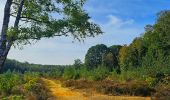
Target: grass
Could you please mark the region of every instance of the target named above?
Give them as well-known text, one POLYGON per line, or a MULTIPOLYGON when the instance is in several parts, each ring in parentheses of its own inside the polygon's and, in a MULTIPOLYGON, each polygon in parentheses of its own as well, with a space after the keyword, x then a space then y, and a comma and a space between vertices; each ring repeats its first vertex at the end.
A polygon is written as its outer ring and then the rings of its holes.
POLYGON ((61 81, 55 80, 43 79, 43 80, 46 84, 46 85, 51 91, 51 92, 55 98, 55 99, 60 100, 90 100, 88 99, 97 100, 150 100, 150 98, 149 97, 145 97, 129 96, 110 96, 95 92, 92 85, 97 85, 97 84, 93 82, 95 81, 79 80, 75 81, 75 80, 66 81, 62 81, 65 83, 64 86, 64 88, 61 81), (92 89, 89 89, 90 88, 92 89))

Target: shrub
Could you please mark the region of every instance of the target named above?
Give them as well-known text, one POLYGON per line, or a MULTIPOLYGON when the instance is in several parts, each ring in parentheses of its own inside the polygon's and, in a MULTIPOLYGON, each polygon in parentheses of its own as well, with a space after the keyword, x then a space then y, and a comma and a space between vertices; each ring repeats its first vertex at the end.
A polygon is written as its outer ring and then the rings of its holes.
POLYGON ((66 69, 65 67, 64 74, 63 75, 64 79, 79 79, 80 78, 79 71, 80 70, 77 70, 73 67, 67 67, 66 69))
POLYGON ((25 87, 27 91, 27 93, 26 93, 28 98, 31 97, 36 99, 34 100, 47 100, 49 95, 48 92, 50 91, 42 84, 44 83, 40 80, 33 80, 35 81, 31 80, 30 82, 25 84, 25 87))
POLYGON ((38 84, 37 83, 38 80, 33 79, 31 80, 25 84, 24 83, 24 88, 28 91, 34 91, 36 88, 38 84))
POLYGON ((18 74, 13 74, 9 71, 5 73, 0 75, 0 92, 6 95, 10 94, 12 90, 15 86, 20 85, 22 83, 22 79, 20 79, 20 75, 18 74))
POLYGON ((148 77, 147 77, 145 81, 147 82, 148 86, 153 87, 157 84, 156 78, 148 77))
POLYGON ((33 97, 37 99, 30 99, 33 100, 47 100, 48 94, 47 95, 48 90, 45 88, 40 80, 40 78, 39 78, 37 73, 32 73, 28 72, 30 73, 21 74, 9 71, 3 74, 0 74, 0 97, 1 95, 0 99, 9 100, 21 100, 26 99, 32 96, 35 96, 33 97), (9 97, 6 97, 7 96, 9 97))
POLYGON ((89 74, 88 78, 89 80, 93 80, 96 81, 105 79, 108 75, 109 73, 109 69, 108 69, 104 66, 99 66, 99 67, 91 71, 89 71, 89 72, 88 76, 89 74))

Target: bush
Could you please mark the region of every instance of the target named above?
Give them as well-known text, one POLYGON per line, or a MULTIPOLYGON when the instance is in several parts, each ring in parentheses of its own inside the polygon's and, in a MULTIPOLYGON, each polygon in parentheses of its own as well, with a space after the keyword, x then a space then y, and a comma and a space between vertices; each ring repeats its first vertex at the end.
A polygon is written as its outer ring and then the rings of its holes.
POLYGON ((89 71, 89 75, 88 78, 89 80, 93 80, 96 81, 105 79, 109 74, 109 69, 108 69, 104 66, 99 66, 98 68, 93 70, 94 71, 89 71))
POLYGON ((34 79, 30 80, 28 80, 30 81, 25 84, 24 85, 25 90, 30 91, 34 91, 36 88, 38 84, 37 83, 38 80, 34 79))
POLYGON ((153 87, 157 84, 156 78, 148 77, 147 77, 145 81, 147 82, 148 86, 153 87))
POLYGON ((42 81, 38 79, 39 80, 30 80, 30 82, 29 82, 24 85, 26 90, 28 91, 26 93, 28 98, 31 97, 36 99, 34 100, 47 100, 49 95, 48 92, 50 91, 44 86, 42 81))
POLYGON ((73 67, 67 67, 69 68, 65 68, 63 76, 65 79, 79 79, 80 78, 79 71, 80 70, 77 70, 73 67))
POLYGON ((9 95, 12 91, 12 89, 16 87, 16 86, 21 84, 22 83, 22 79, 20 79, 20 75, 18 74, 12 74, 12 72, 10 71, 6 72, 5 74, 1 74, 0 77, 0 92, 5 95, 9 95))
POLYGON ((0 99, 9 100, 21 100, 26 99, 32 96, 35 96, 33 97, 37 99, 30 99, 33 100, 47 100, 48 94, 47 95, 48 90, 44 87, 42 82, 41 82, 39 77, 37 73, 30 73, 30 72, 23 74, 21 74, 14 72, 9 71, 3 74, 0 74, 0 99))

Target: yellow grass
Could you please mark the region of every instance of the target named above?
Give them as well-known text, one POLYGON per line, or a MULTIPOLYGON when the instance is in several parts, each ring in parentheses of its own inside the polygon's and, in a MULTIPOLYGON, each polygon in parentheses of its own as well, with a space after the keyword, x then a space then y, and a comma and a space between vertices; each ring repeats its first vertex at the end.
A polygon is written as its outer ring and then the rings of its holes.
POLYGON ((48 88, 50 89, 51 93, 55 98, 49 100, 151 100, 151 98, 149 97, 138 97, 122 96, 113 96, 103 95, 96 93, 95 92, 90 95, 85 95, 90 93, 86 93, 78 91, 73 90, 68 88, 62 87, 60 82, 58 80, 57 82, 52 80, 46 79, 43 78, 43 80, 48 88))

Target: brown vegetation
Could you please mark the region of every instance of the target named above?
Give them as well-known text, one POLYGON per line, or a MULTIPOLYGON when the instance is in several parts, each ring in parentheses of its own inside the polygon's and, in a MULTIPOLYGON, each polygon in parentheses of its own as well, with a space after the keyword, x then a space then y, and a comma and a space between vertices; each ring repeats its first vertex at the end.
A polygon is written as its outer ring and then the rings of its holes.
POLYGON ((156 91, 152 88, 148 87, 148 85, 144 83, 131 82, 123 83, 116 83, 112 81, 108 80, 98 81, 94 82, 85 80, 68 80, 63 82, 63 86, 75 88, 73 89, 87 89, 96 90, 94 91, 109 95, 121 95, 138 96, 152 96, 150 95, 156 91))
POLYGON ((97 82, 92 81, 80 80, 76 81, 72 80, 66 81, 62 81, 65 83, 61 84, 61 81, 55 80, 53 80, 43 79, 46 84, 46 86, 50 89, 53 96, 54 98, 55 96, 54 100, 150 100, 150 97, 145 97, 129 96, 110 96, 103 94, 95 92, 94 87, 98 86, 97 82), (65 87, 61 86, 64 85, 65 87))

